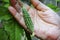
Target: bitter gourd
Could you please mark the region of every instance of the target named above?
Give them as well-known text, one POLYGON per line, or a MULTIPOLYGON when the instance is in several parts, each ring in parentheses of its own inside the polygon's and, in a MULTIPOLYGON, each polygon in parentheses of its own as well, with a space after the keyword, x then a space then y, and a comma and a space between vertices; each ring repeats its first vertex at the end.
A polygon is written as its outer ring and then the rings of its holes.
POLYGON ((25 24, 30 31, 31 29, 32 33, 34 30, 34 26, 30 16, 28 12, 24 6, 22 8, 23 16, 25 23, 25 24))

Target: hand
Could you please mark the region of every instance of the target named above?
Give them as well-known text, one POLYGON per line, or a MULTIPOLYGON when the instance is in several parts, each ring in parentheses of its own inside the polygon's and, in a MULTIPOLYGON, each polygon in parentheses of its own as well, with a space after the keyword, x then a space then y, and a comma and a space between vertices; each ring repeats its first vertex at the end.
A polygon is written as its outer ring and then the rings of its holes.
MULTIPOLYGON (((35 35, 43 39, 48 40, 59 40, 60 32, 60 18, 59 20, 60 17, 51 9, 42 3, 38 0, 31 0, 31 2, 35 8, 32 8, 26 4, 25 3, 25 7, 28 11, 34 25, 34 31, 35 35)), ((10 6, 9 9, 9 10, 11 13, 22 26, 27 30, 27 28, 24 21, 22 11, 18 12, 17 11, 15 8, 17 7, 13 8, 15 7, 10 6)))

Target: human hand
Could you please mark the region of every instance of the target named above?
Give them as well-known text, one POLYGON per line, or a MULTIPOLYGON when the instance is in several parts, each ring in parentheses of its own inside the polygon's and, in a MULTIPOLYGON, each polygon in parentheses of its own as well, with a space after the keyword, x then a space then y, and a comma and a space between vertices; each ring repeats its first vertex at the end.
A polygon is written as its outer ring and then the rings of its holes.
MULTIPOLYGON (((59 19, 60 17, 54 11, 39 1, 39 0, 31 0, 31 2, 35 8, 32 8, 26 4, 25 4, 25 7, 28 11, 34 25, 34 32, 36 36, 37 36, 43 39, 45 39, 45 40, 58 40, 59 37, 60 36, 60 25, 59 25, 60 24, 60 19, 59 19)), ((12 7, 12 6, 9 7, 9 10, 11 13, 16 19, 27 30, 27 28, 25 24, 24 19, 23 19, 23 14, 22 14, 22 11, 19 9, 19 12, 18 13, 16 9, 18 9, 19 7, 17 6, 17 7, 12 7), (18 7, 18 8, 17 7, 18 7)), ((12 3, 13 4, 13 3, 12 3)))

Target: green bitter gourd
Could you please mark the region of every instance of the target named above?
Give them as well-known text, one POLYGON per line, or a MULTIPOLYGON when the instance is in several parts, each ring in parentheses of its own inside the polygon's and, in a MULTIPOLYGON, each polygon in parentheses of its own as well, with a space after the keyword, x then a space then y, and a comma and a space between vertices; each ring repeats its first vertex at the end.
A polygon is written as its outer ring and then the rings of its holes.
POLYGON ((28 12, 24 6, 22 8, 23 16, 25 23, 25 24, 30 31, 31 29, 32 33, 34 30, 34 26, 30 16, 28 12))

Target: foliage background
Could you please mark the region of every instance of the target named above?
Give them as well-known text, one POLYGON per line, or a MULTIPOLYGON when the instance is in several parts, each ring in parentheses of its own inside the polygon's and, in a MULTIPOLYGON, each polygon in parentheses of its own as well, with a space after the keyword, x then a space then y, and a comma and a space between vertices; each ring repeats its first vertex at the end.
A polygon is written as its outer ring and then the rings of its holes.
MULTIPOLYGON (((31 38, 29 37, 31 36, 25 34, 29 34, 21 27, 21 24, 20 26, 18 22, 17 24, 17 22, 14 18, 10 13, 8 10, 9 4, 10 6, 9 0, 0 0, 0 40, 40 40, 35 37, 31 38)), ((58 5, 60 2, 60 0, 48 0, 49 3, 47 3, 47 0, 39 0, 41 1, 45 4, 51 8, 55 11, 57 12, 60 11, 59 5, 58 5), (50 1, 51 1, 51 2, 50 3, 50 1), (57 8, 57 6, 58 6, 58 7, 57 8)), ((28 0, 25 2, 29 3, 28 0)), ((21 0, 23 1, 25 0, 21 0)))

